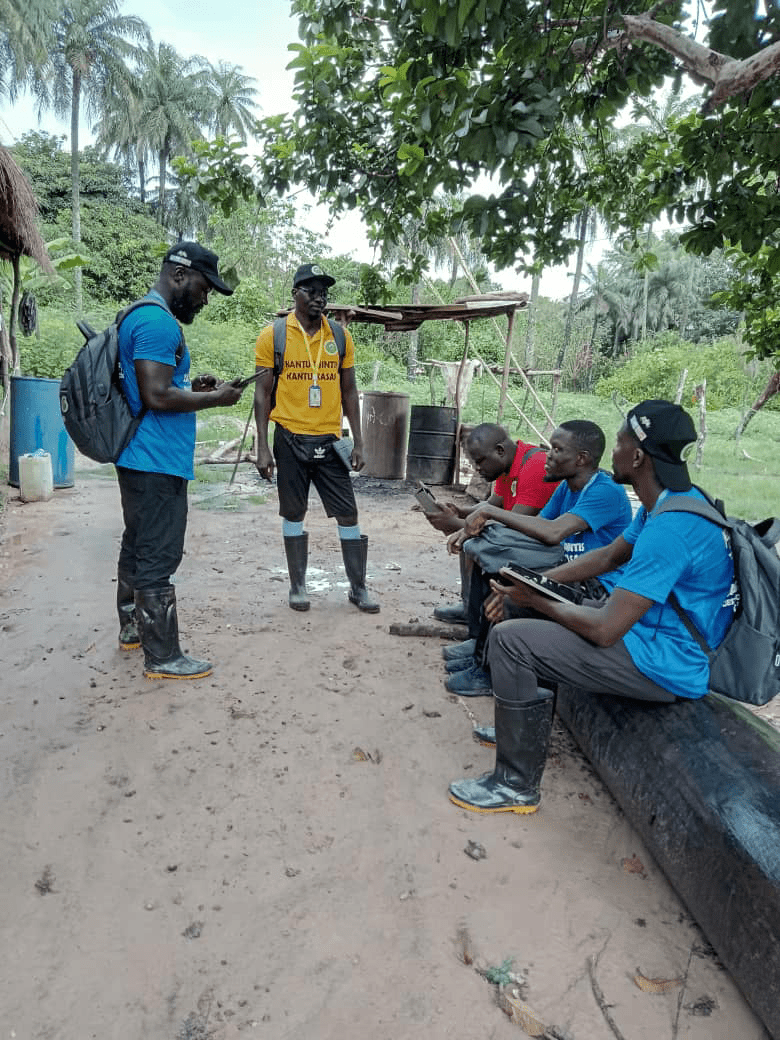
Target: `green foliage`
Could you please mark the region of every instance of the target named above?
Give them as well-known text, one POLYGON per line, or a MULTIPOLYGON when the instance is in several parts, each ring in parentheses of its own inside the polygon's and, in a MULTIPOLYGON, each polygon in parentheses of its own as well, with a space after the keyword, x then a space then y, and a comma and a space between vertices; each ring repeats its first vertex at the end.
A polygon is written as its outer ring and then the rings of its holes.
POLYGON ((171 161, 182 185, 192 187, 199 199, 219 209, 224 217, 229 217, 237 209, 241 201, 262 203, 262 195, 252 176, 252 168, 246 161, 241 149, 245 147, 244 142, 227 140, 220 136, 214 141, 192 141, 193 157, 177 157, 171 161))
POLYGON ((740 280, 715 295, 716 300, 721 306, 730 307, 743 313, 746 339, 750 345, 752 355, 761 358, 773 358, 776 366, 780 357, 780 307, 778 303, 778 276, 780 272, 780 249, 766 245, 761 247, 755 255, 747 256, 739 250, 733 249, 728 252, 738 268, 740 280))
MULTIPOLYGON (((159 273, 160 262, 167 245, 158 226, 135 196, 126 170, 114 163, 101 160, 93 148, 85 148, 80 155, 81 202, 81 243, 79 249, 88 257, 82 276, 85 292, 95 301, 123 304, 144 295, 159 273)), ((31 182, 40 206, 42 227, 45 236, 71 239, 71 197, 70 158, 61 149, 63 139, 43 133, 28 133, 12 148, 12 153, 31 182)), ((51 288, 44 287, 41 301, 52 299, 51 288)))
MULTIPOLYGON (((151 217, 116 205, 87 201, 82 204, 82 247, 88 255, 88 261, 83 271, 83 282, 85 290, 94 301, 123 304, 133 301, 146 293, 159 274, 162 258, 169 244, 161 238, 161 229, 151 217)), ((62 212, 53 227, 66 235, 70 224, 70 212, 62 212)))
MULTIPOLYGON (((70 157, 62 148, 65 137, 30 131, 12 146, 11 153, 29 181, 39 206, 41 218, 45 226, 56 221, 61 211, 70 211, 72 196, 70 157)), ((135 212, 143 212, 143 207, 138 199, 132 182, 126 170, 116 164, 100 158, 95 148, 87 147, 80 152, 80 193, 83 200, 92 200, 100 204, 111 204, 135 212)))
MULTIPOLYGON (((584 0, 574 17, 569 5, 555 0, 540 13, 538 6, 492 0, 440 5, 415 0, 400 7, 385 0, 370 0, 358 9, 348 0, 338 0, 324 7, 313 0, 296 0, 302 45, 292 45, 297 113, 260 121, 266 144, 260 166, 266 184, 284 192, 295 182, 328 199, 335 211, 359 207, 379 239, 400 241, 405 217, 423 218, 422 239, 434 240, 449 230, 467 228, 497 264, 566 260, 574 241, 566 230, 582 207, 583 190, 571 140, 572 122, 604 125, 633 93, 651 91, 673 67, 670 57, 652 48, 598 51, 599 34, 622 25, 619 15, 610 20, 601 0, 584 0), (441 191, 466 193, 457 209, 427 204, 441 191), (478 176, 492 174, 497 194, 478 196, 474 192, 478 176)), ((683 9, 675 2, 661 9, 658 19, 670 25, 683 9)), ((621 13, 642 13, 645 4, 628 0, 621 13)))
MULTIPOLYGON (((69 366, 84 343, 84 338, 75 325, 76 315, 68 307, 39 307, 38 318, 38 337, 23 337, 19 342, 19 359, 21 374, 29 376, 60 379, 65 369, 69 366)), ((94 328, 102 328, 112 320, 116 310, 97 306, 90 309, 88 319, 94 328)))
POLYGON ((632 358, 623 364, 612 374, 599 380, 594 389, 599 396, 607 396, 616 393, 631 401, 653 398, 673 399, 683 369, 689 370, 682 404, 691 402, 692 387, 706 379, 707 406, 712 410, 728 407, 745 407, 752 402, 766 383, 769 376, 768 365, 756 366, 750 371, 736 341, 729 337, 705 346, 686 343, 672 333, 666 333, 655 337, 632 358))
MULTIPOLYGON (((253 373, 255 369, 254 349, 256 339, 261 327, 236 321, 227 324, 215 323, 202 315, 184 331, 192 359, 192 373, 210 372, 222 379, 229 380, 240 376, 244 377, 253 373)), ((234 407, 245 411, 248 406, 243 403, 234 407)))
POLYGON ((245 279, 240 282, 231 296, 225 296, 215 293, 211 293, 208 306, 207 319, 213 326, 225 322, 248 326, 258 331, 272 320, 275 309, 269 293, 256 279, 245 279))

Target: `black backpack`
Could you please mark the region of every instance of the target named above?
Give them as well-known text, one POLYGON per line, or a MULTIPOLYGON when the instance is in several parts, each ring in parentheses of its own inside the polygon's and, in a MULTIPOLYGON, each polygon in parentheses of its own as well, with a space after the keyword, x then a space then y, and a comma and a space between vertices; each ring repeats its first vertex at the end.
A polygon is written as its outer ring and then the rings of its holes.
MULTIPOLYGON (((286 347, 286 317, 281 317, 274 320, 273 327, 273 342, 274 360, 273 371, 274 377, 270 401, 270 409, 275 408, 276 398, 276 391, 279 377, 284 367, 284 355, 286 347)), ((346 351, 346 337, 344 328, 339 323, 326 318, 338 350, 339 360, 339 371, 341 371, 346 351)))
MULTIPOLYGON (((119 312, 112 324, 98 333, 85 320, 76 323, 86 342, 62 377, 59 391, 61 415, 67 432, 80 452, 97 462, 115 462, 135 434, 146 411, 143 406, 137 417, 133 416, 122 389, 119 362, 118 329, 125 317, 139 307, 151 305, 167 310, 164 304, 154 299, 146 298, 133 303, 119 312)), ((181 357, 184 346, 183 336, 177 354, 177 360, 181 357)))
POLYGON ((753 705, 764 705, 780 692, 780 558, 775 547, 780 537, 780 520, 772 517, 753 526, 743 520, 725 516, 719 504, 708 498, 706 502, 690 497, 675 496, 662 503, 653 515, 668 511, 690 512, 703 517, 729 532, 740 601, 733 621, 723 641, 715 651, 711 649, 672 593, 669 600, 690 634, 710 660, 710 691, 753 705))

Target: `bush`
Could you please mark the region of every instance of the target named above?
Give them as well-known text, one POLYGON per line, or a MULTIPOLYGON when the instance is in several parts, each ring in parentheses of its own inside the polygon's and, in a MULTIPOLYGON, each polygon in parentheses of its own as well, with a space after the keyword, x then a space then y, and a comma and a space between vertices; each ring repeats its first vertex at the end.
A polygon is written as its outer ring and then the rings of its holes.
POLYGON ((767 383, 771 370, 767 363, 747 366, 735 338, 727 337, 708 345, 698 344, 694 345, 680 339, 676 334, 666 332, 655 337, 635 356, 610 375, 599 380, 595 388, 596 395, 604 397, 617 393, 632 402, 650 398, 674 399, 681 373, 688 370, 683 399, 683 405, 690 402, 693 387, 707 379, 707 407, 714 410, 726 407, 746 408, 767 383))
POLYGON ((227 322, 252 326, 256 337, 261 328, 273 320, 275 310, 270 293, 255 279, 242 279, 231 296, 226 296, 213 292, 210 296, 207 315, 208 321, 213 324, 227 322))

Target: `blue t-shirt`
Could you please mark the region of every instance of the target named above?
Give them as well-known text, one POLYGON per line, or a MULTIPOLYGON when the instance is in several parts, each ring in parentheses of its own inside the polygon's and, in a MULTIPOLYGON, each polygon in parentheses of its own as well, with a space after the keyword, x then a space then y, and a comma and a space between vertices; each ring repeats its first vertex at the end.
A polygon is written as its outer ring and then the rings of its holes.
MULTIPOLYGON (((728 533, 703 517, 683 512, 667 512, 655 517, 642 506, 623 536, 633 547, 633 556, 621 572, 615 585, 654 601, 652 605, 624 636, 623 641, 637 669, 659 685, 678 696, 696 699, 708 693, 709 665, 706 655, 689 633, 667 598, 673 589, 681 607, 712 649, 719 647, 732 621, 739 599, 728 533)), ((684 493, 664 491, 656 504, 660 505, 667 497, 683 495, 703 499, 701 493, 694 488, 684 493)))
MULTIPOLYGON (((167 307, 149 306, 136 309, 126 317, 119 328, 119 360, 124 392, 134 416, 139 413, 142 406, 134 364, 134 360, 149 360, 173 367, 172 384, 181 389, 190 389, 190 354, 183 340, 181 328, 167 307), (176 358, 181 346, 181 355, 176 358)), ((194 457, 196 420, 194 412, 167 412, 148 410, 135 435, 117 460, 117 466, 148 472, 163 473, 191 480, 194 476, 194 457)), ((163 298, 154 289, 147 296, 164 303, 163 298)))
POLYGON ((554 520, 567 513, 575 514, 588 525, 587 529, 568 536, 562 543, 567 562, 574 560, 586 552, 606 546, 622 533, 631 522, 632 514, 630 503, 624 487, 614 482, 611 476, 604 471, 598 470, 580 491, 571 491, 565 480, 561 482, 539 515, 544 519, 554 520))

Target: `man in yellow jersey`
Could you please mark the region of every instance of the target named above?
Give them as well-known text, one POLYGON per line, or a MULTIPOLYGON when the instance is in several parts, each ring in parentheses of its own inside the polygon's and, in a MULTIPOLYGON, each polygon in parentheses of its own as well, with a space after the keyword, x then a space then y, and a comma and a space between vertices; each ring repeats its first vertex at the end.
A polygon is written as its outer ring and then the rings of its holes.
POLYGON ((348 469, 333 446, 342 433, 342 410, 349 423, 354 441, 350 462, 355 471, 364 467, 359 402, 354 370, 354 342, 346 329, 343 357, 332 328, 324 314, 329 289, 336 281, 316 264, 306 263, 297 268, 293 280, 294 311, 287 316, 283 364, 277 379, 274 372, 274 327, 268 325, 257 338, 255 355, 257 371, 254 412, 257 426, 257 467, 261 476, 270 481, 276 464, 279 506, 290 581, 289 606, 301 612, 310 609, 305 582, 308 554, 308 533, 303 530, 310 486, 313 482, 328 516, 336 519, 345 568, 350 584, 349 600, 364 612, 377 613, 380 605, 369 598, 365 585, 367 537, 360 532, 356 502, 348 469), (268 442, 268 419, 275 423, 272 455, 268 442))

